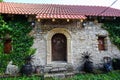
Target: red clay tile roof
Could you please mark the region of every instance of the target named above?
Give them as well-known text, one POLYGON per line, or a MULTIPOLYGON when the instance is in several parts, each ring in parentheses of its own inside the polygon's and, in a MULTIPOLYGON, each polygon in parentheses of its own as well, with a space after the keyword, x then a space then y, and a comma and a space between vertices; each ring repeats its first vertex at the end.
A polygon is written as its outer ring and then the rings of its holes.
POLYGON ((23 14, 32 15, 36 15, 36 18, 60 18, 65 19, 63 18, 67 19, 65 18, 70 19, 83 19, 87 18, 84 16, 110 16, 115 17, 113 16, 120 17, 120 10, 106 7, 92 6, 83 6, 67 5, 61 5, 45 4, 29 4, 17 3, 1 2, 0 3, 0 13, 5 14, 23 14), (104 13, 104 11, 106 8, 107 10, 104 13))

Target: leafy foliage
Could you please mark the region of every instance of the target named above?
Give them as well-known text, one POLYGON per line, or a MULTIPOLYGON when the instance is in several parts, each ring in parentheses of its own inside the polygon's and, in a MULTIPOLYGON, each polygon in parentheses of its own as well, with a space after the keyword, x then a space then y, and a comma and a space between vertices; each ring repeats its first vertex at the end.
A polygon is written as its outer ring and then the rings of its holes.
POLYGON ((22 18, 16 17, 15 19, 6 23, 1 19, 0 18, 0 22, 3 22, 4 23, 0 29, 3 33, 3 35, 0 35, 4 38, 4 34, 6 34, 6 30, 8 33, 8 29, 10 33, 9 33, 11 37, 12 41, 12 50, 10 54, 4 54, 3 49, 3 44, 4 40, 3 38, 2 41, 0 43, 1 43, 0 46, 0 68, 1 66, 0 71, 4 72, 6 67, 8 63, 8 62, 12 60, 14 64, 18 65, 19 66, 20 66, 25 63, 24 62, 25 57, 26 57, 33 54, 35 51, 35 49, 31 48, 31 47, 33 43, 33 37, 29 36, 28 34, 32 29, 33 28, 29 25, 31 24, 27 22, 27 20, 22 18), (6 25, 8 26, 3 26, 6 25))
POLYGON ((107 30, 109 32, 109 36, 111 40, 111 42, 113 42, 120 50, 120 23, 118 19, 117 21, 107 22, 104 23, 103 28, 107 30))
POLYGON ((5 21, 4 21, 2 16, 0 14, 0 38, 3 38, 7 33, 11 33, 12 29, 13 28, 8 27, 8 26, 5 21))
POLYGON ((5 38, 6 33, 10 33, 12 29, 8 27, 8 26, 5 21, 4 21, 2 16, 0 14, 0 71, 3 72, 3 69, 4 71, 6 60, 8 60, 9 60, 8 57, 8 55, 7 57, 5 53, 3 56, 4 51, 3 50, 4 45, 3 47, 4 40, 4 36, 5 38), (5 60, 3 59, 7 59, 5 60))

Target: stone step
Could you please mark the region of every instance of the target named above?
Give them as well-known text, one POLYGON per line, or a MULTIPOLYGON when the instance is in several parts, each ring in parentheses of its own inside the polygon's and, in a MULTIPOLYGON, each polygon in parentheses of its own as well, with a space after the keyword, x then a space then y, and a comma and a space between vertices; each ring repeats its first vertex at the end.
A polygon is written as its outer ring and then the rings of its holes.
POLYGON ((51 72, 55 73, 53 72, 59 72, 57 73, 62 72, 69 72, 73 71, 73 68, 71 64, 49 64, 45 66, 45 69, 44 67, 45 72, 49 72, 47 73, 51 72))
POLYGON ((72 72, 68 73, 49 73, 44 75, 44 77, 48 77, 61 78, 70 77, 74 76, 74 73, 72 72))

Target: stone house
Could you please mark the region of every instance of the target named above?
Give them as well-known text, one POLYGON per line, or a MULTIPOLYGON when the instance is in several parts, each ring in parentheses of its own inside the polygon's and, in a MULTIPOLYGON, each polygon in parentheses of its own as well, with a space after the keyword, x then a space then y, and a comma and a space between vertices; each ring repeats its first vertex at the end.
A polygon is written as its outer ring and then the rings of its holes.
POLYGON ((23 16, 28 18, 28 21, 33 21, 32 26, 33 24, 34 28, 31 32, 30 35, 34 36, 34 43, 32 47, 36 48, 36 52, 34 55, 34 62, 33 64, 37 66, 42 65, 62 66, 64 66, 70 64, 75 68, 73 69, 78 69, 78 67, 81 67, 83 63, 81 59, 82 59, 82 55, 83 53, 89 51, 87 52, 91 53, 92 59, 93 62, 95 67, 98 67, 101 62, 102 62, 103 58, 103 57, 107 56, 112 58, 116 57, 120 57, 120 52, 118 48, 110 42, 109 33, 101 27, 103 21, 112 20, 116 20, 120 18, 120 10, 114 9, 114 8, 98 6, 85 6, 65 5, 43 4, 29 4, 15 3, 1 2, 0 5, 0 13, 2 14, 14 16, 15 15, 23 15, 23 16))

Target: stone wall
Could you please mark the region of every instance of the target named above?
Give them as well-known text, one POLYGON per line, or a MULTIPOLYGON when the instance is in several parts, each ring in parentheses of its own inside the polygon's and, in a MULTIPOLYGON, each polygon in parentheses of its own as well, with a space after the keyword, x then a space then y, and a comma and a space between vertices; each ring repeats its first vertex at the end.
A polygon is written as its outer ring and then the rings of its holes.
MULTIPOLYGON (((52 43, 47 43, 48 35, 51 31, 51 30, 59 28, 63 28, 69 33, 71 37, 70 44, 71 47, 69 47, 70 53, 70 62, 74 67, 74 69, 77 69, 81 67, 83 63, 82 58, 82 53, 86 52, 87 50, 90 54, 91 53, 93 64, 94 62, 94 67, 98 67, 100 66, 99 64, 103 63, 103 57, 108 56, 112 58, 116 57, 120 57, 120 53, 116 46, 112 45, 108 36, 109 35, 107 31, 101 28, 101 24, 100 23, 88 22, 82 28, 82 24, 78 21, 73 21, 63 24, 64 23, 59 23, 53 24, 53 22, 46 23, 38 22, 37 21, 36 26, 32 32, 31 30, 31 33, 34 37, 34 43, 32 47, 37 49, 35 54, 34 55, 34 65, 46 65, 47 63, 47 57, 51 57, 47 55, 49 51, 47 51, 48 47, 47 44, 51 44, 52 43), (99 51, 98 48, 98 42, 97 40, 99 35, 102 36, 106 36, 106 45, 107 50, 103 51, 99 51)), ((59 62, 55 63, 51 63, 54 64, 59 64, 59 62)), ((51 60, 50 62, 52 62, 51 60)))

